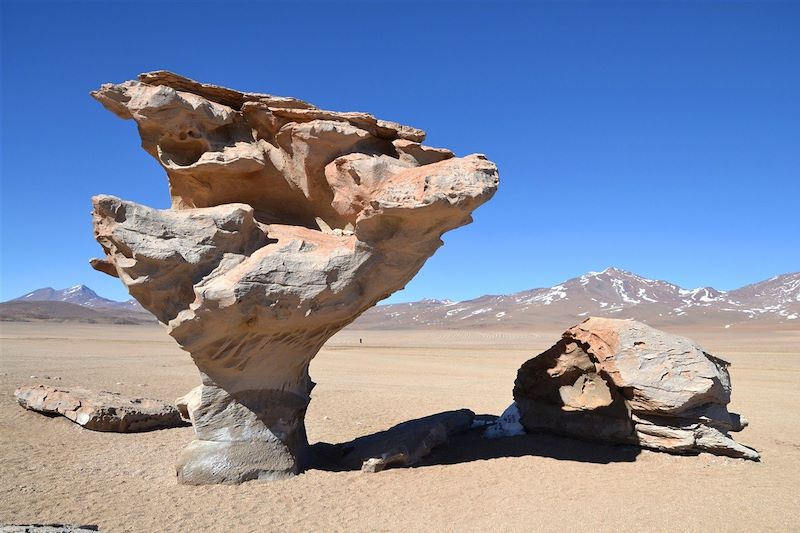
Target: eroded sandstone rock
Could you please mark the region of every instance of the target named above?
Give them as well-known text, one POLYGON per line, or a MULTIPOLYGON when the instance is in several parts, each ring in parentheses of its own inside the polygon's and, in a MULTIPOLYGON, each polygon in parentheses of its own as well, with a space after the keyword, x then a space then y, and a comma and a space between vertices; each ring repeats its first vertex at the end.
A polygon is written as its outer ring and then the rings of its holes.
POLYGON ((738 415, 728 412, 727 405, 730 401, 731 386, 727 362, 709 354, 691 340, 664 332, 635 321, 592 317, 566 331, 561 340, 549 349, 523 364, 515 381, 514 398, 524 427, 530 431, 544 430, 579 437, 636 444, 648 448, 676 453, 693 453, 704 452, 756 460, 760 457, 756 451, 734 441, 728 433, 742 430, 746 423, 738 415))
POLYGON ((116 393, 101 391, 94 391, 78 388, 66 389, 41 385, 19 387, 15 392, 15 397, 19 404, 26 409, 52 415, 61 415, 90 430, 110 432, 135 432, 161 428, 175 427, 183 424, 178 410, 174 407, 158 400, 143 398, 126 398, 116 393))
POLYGON ((450 151, 422 146, 425 132, 363 114, 324 111, 296 99, 241 92, 200 83, 166 72, 143 73, 137 81, 104 85, 92 95, 117 116, 136 121, 144 148, 168 173, 172 208, 161 211, 106 195, 93 198, 95 235, 107 255, 91 262, 97 270, 118 276, 137 300, 167 326, 168 331, 193 358, 200 371, 202 385, 183 409, 193 422, 198 438, 178 459, 178 478, 187 483, 211 483, 286 477, 300 471, 306 462, 307 445, 303 421, 312 386, 307 365, 327 339, 377 302, 404 286, 442 243, 441 234, 471 221, 470 213, 493 195, 499 182, 495 165, 479 154, 457 159, 450 151))

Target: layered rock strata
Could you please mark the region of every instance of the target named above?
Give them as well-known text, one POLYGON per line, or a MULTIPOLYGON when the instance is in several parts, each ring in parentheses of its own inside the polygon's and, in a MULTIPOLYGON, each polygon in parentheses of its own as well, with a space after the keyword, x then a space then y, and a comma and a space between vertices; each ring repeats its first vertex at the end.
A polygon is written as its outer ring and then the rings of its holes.
POLYGON ((201 373, 201 385, 183 405, 199 438, 185 449, 178 461, 179 480, 188 483, 231 483, 254 479, 273 479, 297 474, 307 463, 308 448, 303 421, 313 385, 308 373, 308 364, 326 340, 374 304, 405 285, 442 243, 442 233, 471 222, 471 212, 494 195, 498 182, 496 166, 480 154, 457 159, 450 151, 421 145, 425 132, 365 114, 324 111, 300 100, 237 91, 193 81, 167 72, 153 72, 121 84, 104 85, 92 95, 117 116, 136 121, 143 146, 168 174, 171 209, 155 209, 107 195, 93 198, 95 235, 106 255, 91 262, 96 269, 120 278, 134 298, 159 319, 184 350, 190 353, 201 373))
POLYGON ((758 460, 758 452, 734 441, 728 433, 742 430, 746 423, 741 417, 726 410, 731 398, 731 384, 727 362, 706 352, 691 340, 664 332, 635 321, 600 318, 591 318, 565 331, 561 340, 549 349, 523 364, 518 373, 513 392, 522 425, 529 431, 549 431, 577 437, 636 444, 646 448, 675 453, 708 453, 758 460))

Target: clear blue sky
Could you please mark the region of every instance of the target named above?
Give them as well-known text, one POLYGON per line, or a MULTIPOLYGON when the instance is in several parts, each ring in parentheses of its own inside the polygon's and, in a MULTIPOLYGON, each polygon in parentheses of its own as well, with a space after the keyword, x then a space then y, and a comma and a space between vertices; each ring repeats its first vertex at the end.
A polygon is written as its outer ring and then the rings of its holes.
POLYGON ((710 285, 727 290, 800 267, 800 3, 471 3, 303 3, 285 4, 218 2, 2 2, 2 262, 0 299, 8 299, 42 286, 64 287, 82 283, 118 300, 128 297, 120 282, 90 269, 88 259, 102 252, 91 236, 90 196, 104 192, 157 207, 168 207, 166 174, 140 147, 134 123, 118 119, 89 97, 88 92, 105 82, 121 82, 149 70, 168 69, 198 80, 240 89, 298 97, 328 109, 366 112, 428 130, 427 144, 452 148, 459 155, 484 151, 500 167, 501 187, 494 199, 475 213, 475 223, 446 235, 445 244, 394 302, 430 297, 459 299, 550 285, 573 276, 612 265, 686 286, 710 285))

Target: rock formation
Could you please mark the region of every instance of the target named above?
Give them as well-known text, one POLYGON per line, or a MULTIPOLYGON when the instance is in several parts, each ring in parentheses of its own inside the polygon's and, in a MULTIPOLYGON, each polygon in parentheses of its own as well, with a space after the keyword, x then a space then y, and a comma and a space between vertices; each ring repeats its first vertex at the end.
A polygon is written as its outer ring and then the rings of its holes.
POLYGON ((142 398, 126 398, 116 393, 101 391, 92 391, 78 388, 66 389, 40 385, 19 387, 15 392, 15 397, 20 405, 26 409, 50 415, 61 415, 88 429, 96 431, 125 433, 180 426, 183 422, 177 409, 158 400, 142 398))
POLYGON ((577 437, 636 444, 647 448, 676 453, 708 453, 758 460, 759 455, 756 451, 737 443, 729 436, 729 432, 742 430, 746 423, 739 416, 728 412, 727 405, 730 401, 731 386, 727 362, 709 354, 691 340, 664 332, 631 320, 591 318, 567 330, 554 346, 523 364, 518 373, 513 393, 525 429, 529 431, 549 431, 577 437))
POLYGON ((435 448, 448 442, 452 436, 469 430, 475 417, 475 413, 467 409, 445 412, 401 423, 385 431, 359 438, 346 445, 345 453, 336 462, 340 468, 353 469, 360 467, 362 472, 373 473, 392 467, 407 467, 415 465, 435 448))
POLYGON ((158 318, 199 367, 202 385, 185 404, 199 438, 185 449, 178 461, 179 480, 188 483, 225 483, 285 477, 299 472, 307 462, 307 444, 303 420, 313 384, 308 375, 308 364, 326 340, 380 300, 404 286, 440 245, 442 233, 471 222, 470 213, 493 195, 499 182, 495 165, 479 154, 457 159, 450 151, 421 145, 425 132, 365 114, 324 111, 296 99, 249 93, 203 84, 166 72, 153 72, 119 85, 104 85, 92 95, 117 116, 136 121, 144 148, 168 173, 172 208, 161 211, 107 195, 93 198, 95 236, 107 255, 91 262, 96 269, 120 278, 134 298, 158 318))

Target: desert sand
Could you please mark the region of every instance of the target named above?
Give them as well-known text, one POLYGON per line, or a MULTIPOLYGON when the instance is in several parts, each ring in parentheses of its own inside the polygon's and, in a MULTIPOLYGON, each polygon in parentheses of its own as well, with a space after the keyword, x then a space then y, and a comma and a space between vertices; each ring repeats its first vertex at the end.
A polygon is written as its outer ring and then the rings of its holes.
MULTIPOLYGON (((250 482, 237 486, 183 486, 175 482, 175 457, 193 437, 191 426, 134 434, 99 433, 86 430, 61 417, 52 419, 20 408, 12 398, 16 386, 39 382, 68 387, 80 386, 172 401, 199 383, 196 367, 160 326, 3 323, 0 363, 0 523, 62 522, 98 525, 102 531, 253 531, 257 530, 320 531, 640 531, 731 531, 796 530, 800 515, 800 331, 671 330, 694 338, 712 353, 732 361, 733 399, 730 410, 743 413, 752 423, 736 439, 761 451, 762 463, 705 455, 685 457, 537 434, 488 442, 471 433, 430 455, 421 466, 378 473, 310 471, 284 482, 250 482)), ((512 382, 521 363, 557 341, 560 331, 343 331, 330 340, 310 366, 316 384, 306 421, 310 442, 342 443, 413 418, 464 407, 480 413, 500 414, 511 401, 512 382)))

